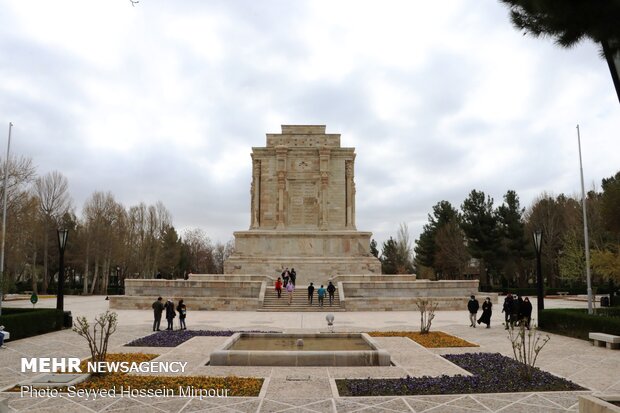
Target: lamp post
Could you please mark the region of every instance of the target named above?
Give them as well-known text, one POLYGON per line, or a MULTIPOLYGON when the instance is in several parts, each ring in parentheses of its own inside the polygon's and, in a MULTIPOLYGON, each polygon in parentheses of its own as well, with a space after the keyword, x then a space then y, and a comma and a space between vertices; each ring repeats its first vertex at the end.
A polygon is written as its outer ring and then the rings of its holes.
POLYGON ((543 234, 541 230, 537 229, 533 234, 534 241, 536 253, 537 267, 537 301, 538 317, 540 317, 540 313, 544 308, 544 301, 543 282, 541 266, 541 251, 543 234))
POLYGON ((68 229, 58 229, 57 232, 58 236, 59 256, 59 267, 58 280, 57 303, 57 310, 64 310, 64 259, 64 255, 67 239, 68 233, 68 229))

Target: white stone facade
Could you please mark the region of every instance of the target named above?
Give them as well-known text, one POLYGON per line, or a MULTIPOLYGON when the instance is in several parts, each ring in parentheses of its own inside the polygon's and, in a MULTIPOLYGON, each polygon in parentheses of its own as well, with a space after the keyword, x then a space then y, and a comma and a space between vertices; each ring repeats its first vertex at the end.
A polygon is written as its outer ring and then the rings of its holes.
POLYGON ((282 125, 282 134, 267 134, 267 147, 254 147, 251 155, 253 164, 251 185, 250 226, 248 231, 235 232, 235 253, 225 262, 225 273, 274 275, 285 267, 294 268, 301 279, 340 274, 381 274, 380 262, 370 254, 369 247, 371 233, 357 231, 355 221, 354 148, 341 148, 339 134, 325 134, 325 125, 282 125))

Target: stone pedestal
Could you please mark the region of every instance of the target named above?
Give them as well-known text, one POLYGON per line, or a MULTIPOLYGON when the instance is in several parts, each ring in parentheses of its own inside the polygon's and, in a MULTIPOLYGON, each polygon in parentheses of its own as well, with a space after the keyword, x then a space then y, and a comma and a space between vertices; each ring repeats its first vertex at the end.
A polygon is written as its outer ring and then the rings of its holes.
POLYGON ((235 232, 235 252, 225 263, 225 274, 252 274, 279 275, 285 267, 294 268, 301 283, 341 274, 381 274, 381 263, 368 252, 371 233, 354 231, 285 231, 256 230, 235 232))

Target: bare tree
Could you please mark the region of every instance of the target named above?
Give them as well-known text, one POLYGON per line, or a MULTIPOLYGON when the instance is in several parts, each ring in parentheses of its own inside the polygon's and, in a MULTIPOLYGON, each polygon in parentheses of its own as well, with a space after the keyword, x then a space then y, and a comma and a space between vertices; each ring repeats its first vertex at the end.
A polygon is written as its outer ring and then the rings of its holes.
POLYGON ((234 252, 234 240, 230 240, 225 244, 219 242, 216 244, 214 252, 215 273, 222 274, 224 273, 224 263, 227 258, 234 252))
POLYGON ((210 240, 202 229, 197 228, 186 230, 183 234, 183 244, 186 251, 188 263, 188 269, 196 273, 215 273, 214 250, 210 240))
POLYGON ((119 256, 124 249, 124 231, 126 216, 123 206, 116 202, 111 193, 95 192, 86 202, 83 209, 84 225, 86 243, 84 289, 90 293, 100 292, 105 293, 109 282, 109 275, 112 264, 119 261, 119 256), (90 268, 89 264, 90 258, 93 258, 93 280, 88 291, 88 285, 90 268))
POLYGON ((39 208, 42 215, 44 227, 43 248, 43 255, 44 263, 42 293, 46 293, 49 279, 48 257, 49 249, 49 233, 51 229, 56 226, 63 215, 71 209, 71 200, 68 191, 68 180, 59 171, 53 171, 35 180, 35 190, 39 203, 39 208))
MULTIPOLYGON (((4 268, 4 282, 7 286, 13 284, 17 278, 23 277, 28 262, 27 258, 30 251, 28 247, 28 239, 31 234, 28 217, 28 210, 31 205, 27 185, 35 178, 35 169, 30 158, 10 158, 7 165, 6 159, 0 159, 0 171, 4 172, 8 166, 7 174, 6 213, 6 240, 4 268)), ((0 173, 0 199, 4 199, 4 173, 0 173)), ((6 292, 6 288, 1 288, 2 293, 6 292)))

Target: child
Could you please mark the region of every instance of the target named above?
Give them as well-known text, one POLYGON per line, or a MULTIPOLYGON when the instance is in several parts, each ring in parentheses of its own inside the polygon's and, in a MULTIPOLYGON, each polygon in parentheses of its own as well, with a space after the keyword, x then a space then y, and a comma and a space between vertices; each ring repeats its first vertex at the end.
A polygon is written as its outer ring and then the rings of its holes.
POLYGON ((277 293, 278 298, 281 298, 282 286, 282 282, 280 277, 279 276, 275 283, 275 289, 277 293))

